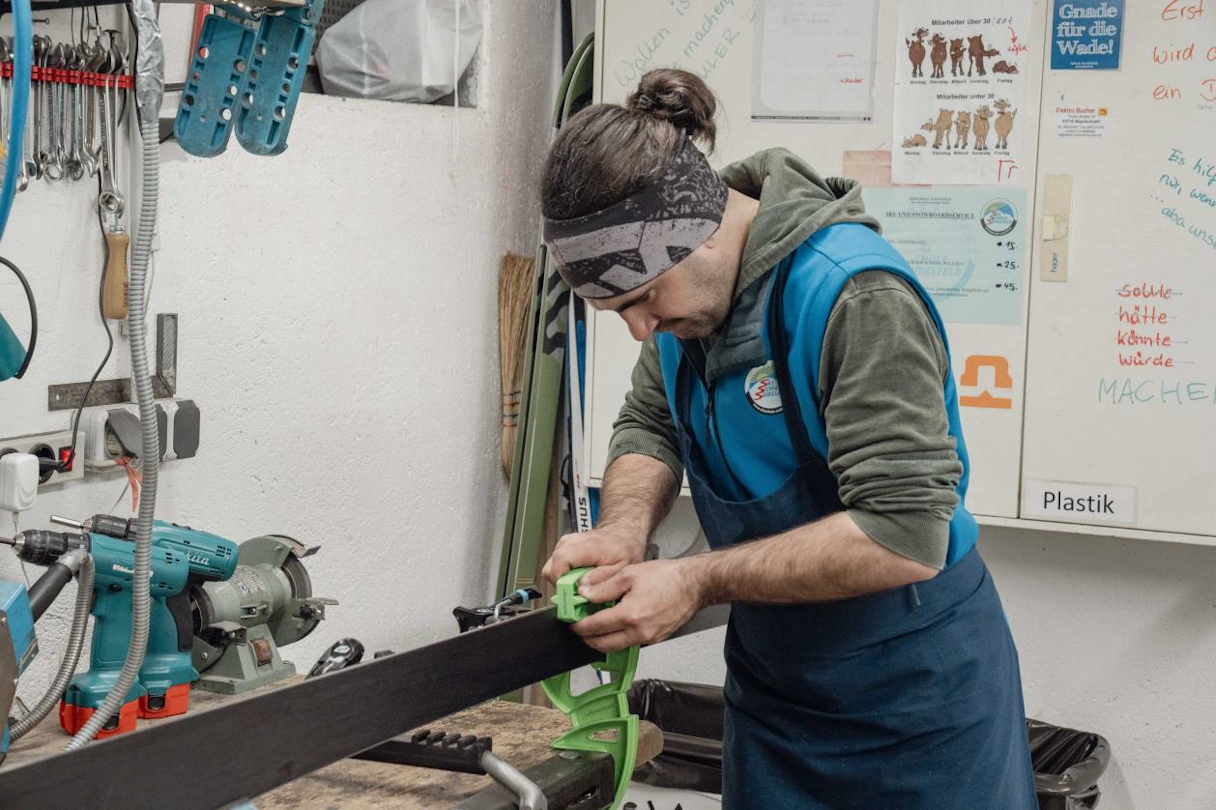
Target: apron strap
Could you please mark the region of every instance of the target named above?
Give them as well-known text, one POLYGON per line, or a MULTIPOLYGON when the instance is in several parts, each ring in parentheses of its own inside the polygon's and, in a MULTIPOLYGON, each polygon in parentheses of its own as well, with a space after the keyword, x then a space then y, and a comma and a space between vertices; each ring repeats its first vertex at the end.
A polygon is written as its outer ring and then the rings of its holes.
MULTIPOLYGON (((798 462, 801 477, 811 496, 817 504, 822 517, 846 509, 839 497, 839 484, 824 458, 814 450, 790 374, 788 341, 784 321, 784 292, 789 273, 793 263, 788 257, 778 265, 771 292, 767 314, 767 327, 782 403, 782 412, 798 462)), ((815 385, 813 380, 808 384, 815 385)))

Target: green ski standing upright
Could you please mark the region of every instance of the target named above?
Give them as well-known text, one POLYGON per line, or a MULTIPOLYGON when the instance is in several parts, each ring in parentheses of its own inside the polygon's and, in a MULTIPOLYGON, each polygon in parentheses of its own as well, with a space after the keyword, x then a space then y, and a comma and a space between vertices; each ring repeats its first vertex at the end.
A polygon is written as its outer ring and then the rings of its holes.
MULTIPOLYGON (((522 380, 518 435, 512 469, 503 545, 497 585, 498 597, 502 598, 518 589, 533 586, 543 543, 543 526, 550 467, 565 389, 564 375, 569 289, 549 260, 544 243, 540 241, 537 248, 535 293, 530 312, 530 331, 522 380)), ((594 66, 594 35, 589 35, 576 49, 566 67, 559 87, 554 113, 555 132, 573 114, 575 103, 592 92, 594 66)))

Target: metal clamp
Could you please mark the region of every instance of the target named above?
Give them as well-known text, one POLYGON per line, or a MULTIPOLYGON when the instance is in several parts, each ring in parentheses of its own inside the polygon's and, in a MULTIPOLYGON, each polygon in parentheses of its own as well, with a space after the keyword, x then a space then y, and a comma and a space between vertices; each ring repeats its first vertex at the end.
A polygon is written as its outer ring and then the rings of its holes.
POLYGON ((356 755, 352 758, 403 765, 469 773, 486 774, 515 798, 519 810, 548 810, 548 800, 540 786, 517 769, 499 758, 492 751, 492 740, 488 737, 480 737, 424 729, 407 736, 400 736, 356 755))
POLYGON ((548 810, 548 801, 540 787, 517 769, 494 755, 491 751, 487 750, 482 754, 480 763, 485 772, 503 787, 513 793, 518 800, 518 810, 548 810))

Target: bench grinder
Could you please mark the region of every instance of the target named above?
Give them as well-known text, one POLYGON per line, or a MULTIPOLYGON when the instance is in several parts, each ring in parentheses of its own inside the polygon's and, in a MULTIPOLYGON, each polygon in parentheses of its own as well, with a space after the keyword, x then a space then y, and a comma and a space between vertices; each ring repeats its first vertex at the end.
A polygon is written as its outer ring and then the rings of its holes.
POLYGON ((237 694, 296 674, 295 665, 281 658, 279 648, 302 639, 314 630, 325 615, 325 606, 337 604, 336 600, 313 597, 311 581, 302 560, 319 550, 282 535, 267 535, 240 544, 237 569, 229 580, 202 583, 191 590, 193 622, 193 664, 201 675, 194 688, 225 694, 237 694))

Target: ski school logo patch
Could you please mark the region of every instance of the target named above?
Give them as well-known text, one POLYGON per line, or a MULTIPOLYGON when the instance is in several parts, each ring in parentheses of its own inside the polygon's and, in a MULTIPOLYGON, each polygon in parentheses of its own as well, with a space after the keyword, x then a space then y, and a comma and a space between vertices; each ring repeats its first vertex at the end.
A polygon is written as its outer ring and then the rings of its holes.
POLYGON ((774 414, 782 411, 782 403, 774 362, 770 360, 766 363, 750 370, 745 379, 745 391, 749 402, 758 411, 765 414, 774 414))

